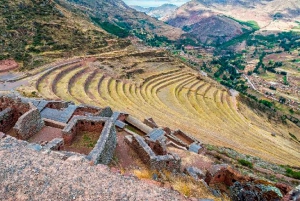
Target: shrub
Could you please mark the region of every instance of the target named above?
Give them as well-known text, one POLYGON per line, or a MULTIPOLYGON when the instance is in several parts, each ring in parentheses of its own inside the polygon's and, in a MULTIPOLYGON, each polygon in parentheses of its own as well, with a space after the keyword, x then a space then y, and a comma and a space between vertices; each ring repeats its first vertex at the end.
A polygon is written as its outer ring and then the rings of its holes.
POLYGON ((270 102, 266 100, 259 100, 259 103, 261 103, 266 106, 270 108, 271 108, 273 104, 270 102))
POLYGON ((238 161, 241 165, 251 168, 253 168, 253 164, 249 161, 243 159, 239 159, 238 161))
POLYGON ((292 169, 288 168, 286 168, 286 175, 293 178, 298 179, 300 179, 300 172, 294 171, 292 169))

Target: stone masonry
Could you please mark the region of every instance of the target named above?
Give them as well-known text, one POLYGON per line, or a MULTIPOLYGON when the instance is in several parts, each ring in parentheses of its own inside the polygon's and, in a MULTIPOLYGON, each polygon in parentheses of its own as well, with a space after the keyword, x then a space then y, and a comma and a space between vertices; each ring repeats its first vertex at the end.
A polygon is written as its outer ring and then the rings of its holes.
POLYGON ((117 136, 113 118, 109 118, 105 123, 105 125, 97 142, 94 148, 87 157, 90 160, 95 164, 109 164, 113 156, 117 143, 117 136))
POLYGON ((30 103, 31 109, 20 117, 13 128, 19 139, 27 140, 28 139, 32 136, 36 134, 43 128, 44 124, 44 123, 38 110, 35 106, 30 103))
POLYGON ((92 116, 74 116, 69 122, 66 127, 62 130, 62 134, 64 139, 65 144, 69 145, 70 144, 77 133, 79 131, 100 132, 102 132, 103 126, 104 128, 105 123, 108 119, 108 118, 92 116))
POLYGON ((142 161, 152 169, 155 169, 160 170, 165 169, 174 172, 180 172, 181 166, 181 158, 175 154, 171 154, 169 153, 165 155, 156 155, 153 150, 149 147, 145 140, 141 136, 134 134, 133 133, 132 139, 132 143, 130 144, 135 151, 137 153, 138 153, 142 161))

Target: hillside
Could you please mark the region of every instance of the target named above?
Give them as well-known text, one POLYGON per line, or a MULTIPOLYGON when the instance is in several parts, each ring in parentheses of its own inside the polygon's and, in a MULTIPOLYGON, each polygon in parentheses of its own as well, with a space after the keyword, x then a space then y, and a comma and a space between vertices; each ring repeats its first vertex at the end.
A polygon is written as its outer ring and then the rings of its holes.
MULTIPOLYGON (((244 23, 249 21, 257 23, 261 30, 269 30, 276 31, 291 30, 293 27, 298 26, 296 22, 300 17, 300 3, 296 0, 283 1, 279 0, 265 1, 258 0, 254 1, 244 0, 233 0, 231 1, 227 0, 221 1, 217 0, 213 1, 199 0, 193 0, 183 5, 177 9, 175 13, 166 20, 167 23, 173 26, 179 27, 192 34, 198 35, 204 26, 208 32, 214 33, 217 31, 217 37, 214 35, 215 41, 220 40, 219 38, 226 37, 231 40, 232 36, 228 35, 228 30, 223 28, 219 30, 215 27, 226 27, 224 26, 234 27, 234 36, 237 36, 245 32, 243 27, 244 23), (215 21, 211 19, 213 16, 218 19, 223 19, 215 21), (232 18, 232 20, 226 20, 226 16, 232 18), (236 21, 240 24, 237 28, 236 21), (209 21, 212 23, 207 23, 209 21)), ((210 33, 202 34, 203 35, 210 36, 210 33)))
POLYGON ((163 36, 173 40, 179 39, 183 32, 182 30, 171 26, 166 24, 143 13, 135 10, 126 5, 123 1, 119 0, 95 1, 97 0, 67 0, 71 5, 77 9, 83 11, 87 15, 93 19, 95 23, 99 25, 105 29, 109 26, 117 27, 130 32, 134 33, 141 34, 145 32, 149 34, 149 37, 153 37, 154 35, 163 36))
POLYGON ((129 45, 129 41, 122 39, 117 39, 116 36, 120 38, 126 38, 131 33, 143 34, 147 37, 153 37, 157 35, 167 37, 171 39, 178 39, 183 32, 179 28, 174 28, 144 14, 136 11, 130 8, 121 1, 76 1, 68 2, 64 0, 50 1, 36 0, 38 1, 29 0, 23 1, 19 0, 15 1, 5 1, 1 2, 0 9, 1 14, 0 19, 0 60, 10 59, 14 59, 22 69, 31 69, 60 58, 101 53, 100 52, 123 48, 129 45))
POLYGON ((0 60, 8 58, 14 58, 23 68, 32 68, 60 57, 67 56, 71 56, 98 50, 108 45, 107 40, 112 38, 103 30, 95 26, 84 17, 76 13, 69 12, 68 10, 52 1, 46 1, 40 0, 36 1, 30 0, 23 1, 19 0, 15 1, 9 1, 5 0, 1 2, 0 9, 1 16, 0 25, 0 60))
POLYGON ((156 7, 152 7, 146 8, 139 6, 137 6, 133 5, 129 7, 131 7, 138 11, 143 12, 144 12, 148 15, 152 17, 156 18, 160 20, 164 20, 163 19, 168 17, 172 14, 174 13, 174 12, 177 8, 177 6, 172 4, 163 4, 163 5, 156 7))

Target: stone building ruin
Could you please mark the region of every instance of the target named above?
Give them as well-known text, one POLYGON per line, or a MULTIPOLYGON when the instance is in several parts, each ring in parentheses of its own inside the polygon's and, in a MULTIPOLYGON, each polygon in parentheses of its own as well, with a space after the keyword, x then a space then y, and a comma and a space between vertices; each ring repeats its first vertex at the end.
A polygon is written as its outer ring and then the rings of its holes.
POLYGON ((71 102, 42 100, 36 99, 23 98, 12 96, 2 96, 0 99, 0 132, 6 133, 19 139, 28 141, 36 145, 36 147, 41 146, 45 149, 56 150, 63 150, 68 146, 72 145, 74 139, 78 133, 86 131, 99 133, 99 138, 93 148, 87 156, 87 158, 91 160, 96 164, 100 163, 107 164, 109 163, 113 155, 117 143, 116 136, 116 132, 114 124, 115 119, 112 118, 113 114, 112 110, 108 107, 104 108, 100 108, 86 105, 76 105, 71 102))

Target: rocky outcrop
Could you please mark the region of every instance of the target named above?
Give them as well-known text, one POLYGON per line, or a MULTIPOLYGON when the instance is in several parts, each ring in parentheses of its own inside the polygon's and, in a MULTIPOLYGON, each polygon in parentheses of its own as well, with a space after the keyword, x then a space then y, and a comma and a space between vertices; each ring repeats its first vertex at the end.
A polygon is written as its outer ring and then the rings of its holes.
POLYGON ((62 201, 77 200, 171 200, 187 200, 177 192, 166 188, 161 188, 155 185, 144 182, 132 176, 125 176, 110 171, 108 166, 104 165, 91 165, 90 162, 79 155, 71 155, 66 159, 61 156, 61 152, 46 150, 37 151, 27 148, 27 142, 18 140, 8 136, 0 140, 0 181, 0 200, 58 200, 62 201))
POLYGON ((231 188, 230 186, 231 196, 233 201, 252 201, 256 200, 265 201, 277 201, 281 200, 283 196, 282 195, 279 189, 275 187, 270 185, 259 184, 251 183, 253 182, 245 183, 235 182, 233 186, 231 188))

